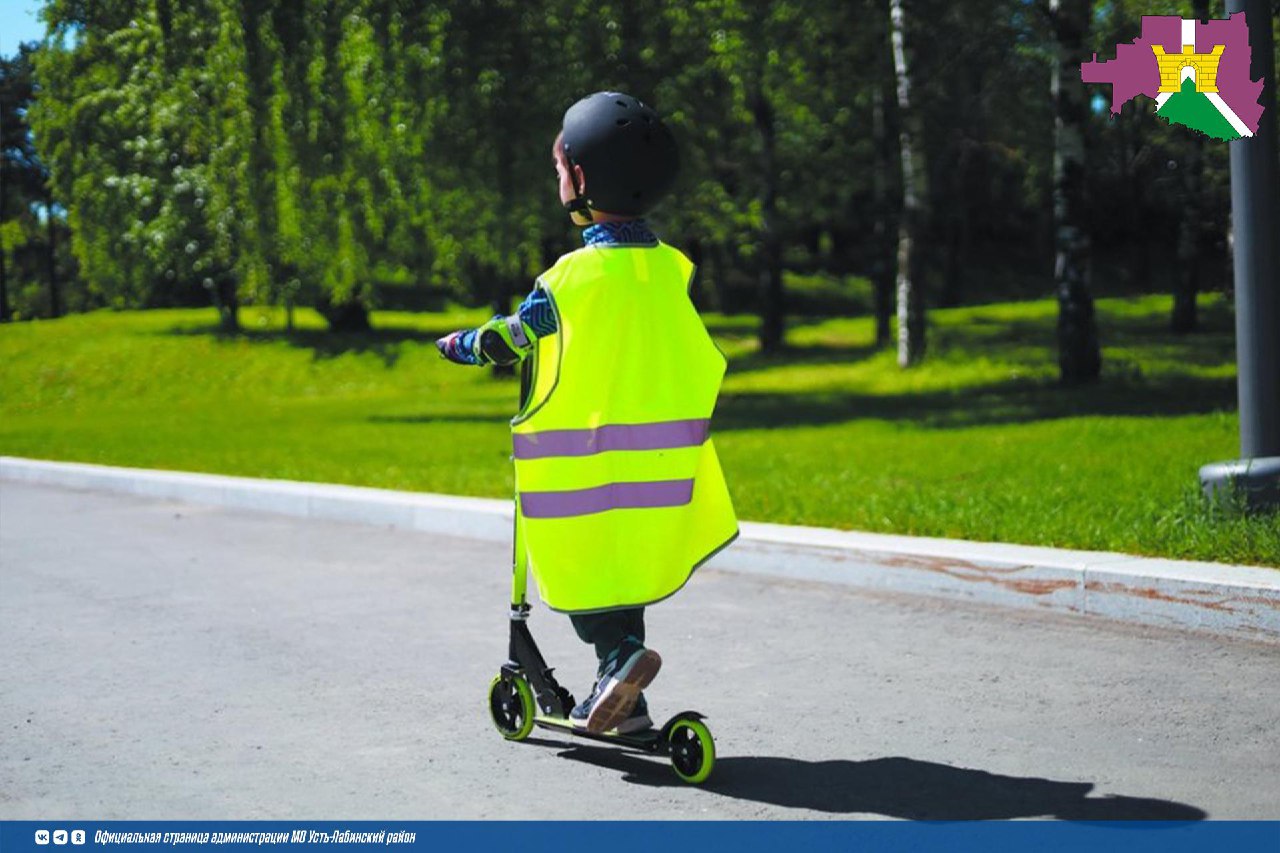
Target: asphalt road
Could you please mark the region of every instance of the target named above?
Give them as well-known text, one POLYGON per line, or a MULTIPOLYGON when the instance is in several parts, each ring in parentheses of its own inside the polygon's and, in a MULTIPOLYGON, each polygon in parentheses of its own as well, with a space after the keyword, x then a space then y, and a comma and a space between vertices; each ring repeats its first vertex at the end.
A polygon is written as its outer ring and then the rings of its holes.
MULTIPOLYGON (((679 596, 649 611, 649 643, 666 662, 649 695, 655 717, 691 707, 706 713, 721 755, 715 774, 702 789, 685 786, 664 762, 539 731, 523 745, 504 742, 491 728, 484 702, 488 682, 505 656, 509 553, 492 545, 385 528, 324 522, 2 482, 0 497, 0 819, 920 818, 1280 819, 1280 647, 1060 615, 1017 611, 704 570, 679 596)), ((588 687, 595 663, 562 616, 538 608, 530 625, 561 678, 579 693, 588 687)))

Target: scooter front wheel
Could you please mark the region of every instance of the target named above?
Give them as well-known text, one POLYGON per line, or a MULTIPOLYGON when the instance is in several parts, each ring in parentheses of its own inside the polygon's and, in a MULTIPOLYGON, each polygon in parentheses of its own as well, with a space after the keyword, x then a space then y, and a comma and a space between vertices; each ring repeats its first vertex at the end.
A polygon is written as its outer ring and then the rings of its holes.
POLYGON ((508 740, 519 741, 528 737, 534 728, 535 705, 531 688, 523 677, 504 674, 495 677, 490 684, 488 702, 492 721, 502 736, 508 740))
POLYGON ((671 762, 676 774, 683 780, 691 784, 700 784, 708 778, 714 768, 715 760, 715 748, 714 741, 708 728, 700 721, 693 719, 680 719, 672 726, 668 734, 671 762))

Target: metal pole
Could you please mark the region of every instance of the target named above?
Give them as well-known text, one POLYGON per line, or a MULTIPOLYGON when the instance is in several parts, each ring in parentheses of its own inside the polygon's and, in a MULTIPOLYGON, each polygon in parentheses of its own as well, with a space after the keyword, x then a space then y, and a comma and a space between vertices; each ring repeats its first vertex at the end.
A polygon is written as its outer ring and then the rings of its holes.
POLYGON ((1223 487, 1238 488, 1251 508, 1280 507, 1280 267, 1277 263, 1277 245, 1280 240, 1280 211, 1277 204, 1279 163, 1276 129, 1275 71, 1270 0, 1226 0, 1227 14, 1246 12, 1252 56, 1250 79, 1263 79, 1262 115, 1257 134, 1230 142, 1230 151, 1239 414, 1241 459, 1207 465, 1200 470, 1201 484, 1208 495, 1223 487))

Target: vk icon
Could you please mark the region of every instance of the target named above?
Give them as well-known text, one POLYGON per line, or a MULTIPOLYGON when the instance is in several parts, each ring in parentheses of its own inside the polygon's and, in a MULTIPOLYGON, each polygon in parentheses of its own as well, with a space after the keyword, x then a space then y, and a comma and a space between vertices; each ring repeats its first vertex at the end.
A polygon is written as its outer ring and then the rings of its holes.
POLYGON ((50 841, 49 831, 44 829, 35 830, 34 842, 38 845, 48 845, 50 841))
POLYGON ((68 834, 66 830, 58 829, 53 832, 53 843, 56 845, 66 845, 68 840, 68 834))

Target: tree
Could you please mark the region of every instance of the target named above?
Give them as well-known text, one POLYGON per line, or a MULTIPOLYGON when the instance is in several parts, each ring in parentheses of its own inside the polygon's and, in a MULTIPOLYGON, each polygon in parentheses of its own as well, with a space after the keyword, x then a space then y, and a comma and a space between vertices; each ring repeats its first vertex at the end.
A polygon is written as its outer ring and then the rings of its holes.
POLYGON ((1092 298, 1089 288, 1089 236, 1087 223, 1084 127, 1088 115, 1080 68, 1085 58, 1084 45, 1092 7, 1090 0, 1049 0, 1049 11, 1054 31, 1057 63, 1052 76, 1051 91, 1056 108, 1054 158, 1055 285, 1059 308, 1057 331, 1060 378, 1064 384, 1073 385, 1097 380, 1101 372, 1101 358, 1092 298))
MULTIPOLYGON (((1197 329, 1197 295, 1200 288, 1201 266, 1201 252, 1203 241, 1202 225, 1204 156, 1204 135, 1197 133, 1188 143, 1183 167, 1181 217, 1179 225, 1177 254, 1179 271, 1175 279, 1174 299, 1171 317, 1171 330, 1182 335, 1197 329)), ((1198 21, 1209 18, 1208 0, 1193 0, 1193 15, 1198 21)))
MULTIPOLYGON (((788 306, 784 272, 862 300, 851 280, 868 275, 875 283, 878 338, 886 339, 896 296, 901 363, 916 363, 926 349, 926 301, 945 305, 1044 292, 1051 272, 1062 303, 1064 365, 1087 375, 1091 312, 1086 252, 1121 249, 1135 208, 1178 210, 1196 169, 1165 170, 1186 148, 1150 115, 1138 117, 1142 145, 1096 147, 1089 177, 1108 204, 1089 202, 1073 148, 1090 120, 1074 79, 1054 102, 1044 97, 1042 71, 1049 58, 1072 75, 1090 28, 1088 3, 1013 0, 702 0, 654 5, 631 0, 101 0, 48 0, 49 37, 36 58, 35 145, 52 170, 52 196, 34 198, 70 236, 52 240, 30 221, 4 239, 43 280, 48 271, 26 260, 49 244, 70 244, 94 293, 110 305, 136 307, 213 302, 230 329, 240 302, 315 305, 335 330, 368 328, 370 308, 425 291, 505 313, 538 272, 577 243, 555 196, 547 150, 565 107, 592 90, 629 91, 659 108, 679 137, 684 167, 674 194, 651 216, 656 229, 699 261, 698 304, 758 313, 762 351, 783 347, 788 306), (1058 25, 1079 18, 1075 37, 1058 25)), ((1205 150, 1201 222, 1225 222, 1224 160, 1213 146, 1205 150)), ((1155 0, 1117 0, 1097 7, 1093 37, 1117 40, 1133 31, 1125 17, 1155 0)), ((1174 234, 1177 222, 1169 215, 1144 230, 1174 234)))
POLYGON ((927 175, 923 149, 916 144, 922 138, 920 117, 911 104, 911 77, 905 45, 905 19, 901 0, 890 0, 891 35, 897 84, 897 102, 900 119, 899 136, 903 192, 898 234, 897 275, 898 361, 900 367, 911 366, 923 358, 926 346, 924 302, 924 232, 929 221, 927 175))
POLYGON ((894 243, 890 205, 889 174, 900 170, 895 161, 896 151, 890 141, 890 132, 887 125, 887 109, 889 102, 885 95, 885 87, 878 83, 874 86, 872 130, 876 159, 873 175, 874 189, 872 202, 877 214, 873 230, 873 254, 870 267, 873 286, 873 312, 875 319, 875 344, 877 348, 889 347, 892 341, 891 323, 894 309, 896 247, 894 243))
POLYGON ((56 237, 57 219, 48 182, 49 173, 36 151, 26 117, 35 95, 36 85, 33 77, 32 56, 36 49, 35 44, 22 44, 12 59, 0 58, 0 227, 6 228, 5 246, 0 247, 0 322, 12 319, 7 254, 27 241, 24 231, 29 230, 33 207, 38 203, 44 204, 46 218, 45 267, 51 317, 62 314, 58 285, 56 254, 56 237))
POLYGON ((759 347, 766 352, 783 347, 787 306, 782 273, 787 253, 804 237, 825 233, 841 244, 836 263, 847 263, 846 243, 861 221, 872 182, 871 170, 864 167, 872 155, 871 139, 860 127, 867 125, 872 107, 868 82, 874 70, 867 67, 863 56, 873 39, 858 25, 864 4, 832 4, 815 0, 769 3, 758 0, 704 0, 688 4, 672 4, 665 10, 674 68, 660 88, 661 106, 682 139, 686 176, 678 192, 679 204, 674 217, 682 232, 710 245, 720 278, 730 266, 747 271, 756 280, 754 306, 760 317, 759 347))
POLYGON ((219 308, 224 329, 236 327, 235 242, 229 238, 226 206, 210 205, 227 176, 217 162, 216 148, 236 146, 238 140, 217 135, 217 98, 239 82, 216 74, 217 14, 212 2, 183 3, 161 0, 91 4, 54 0, 43 11, 51 33, 37 58, 36 71, 43 89, 29 112, 39 151, 51 168, 56 196, 66 200, 74 250, 90 289, 117 307, 145 307, 192 303, 211 298, 219 308))

